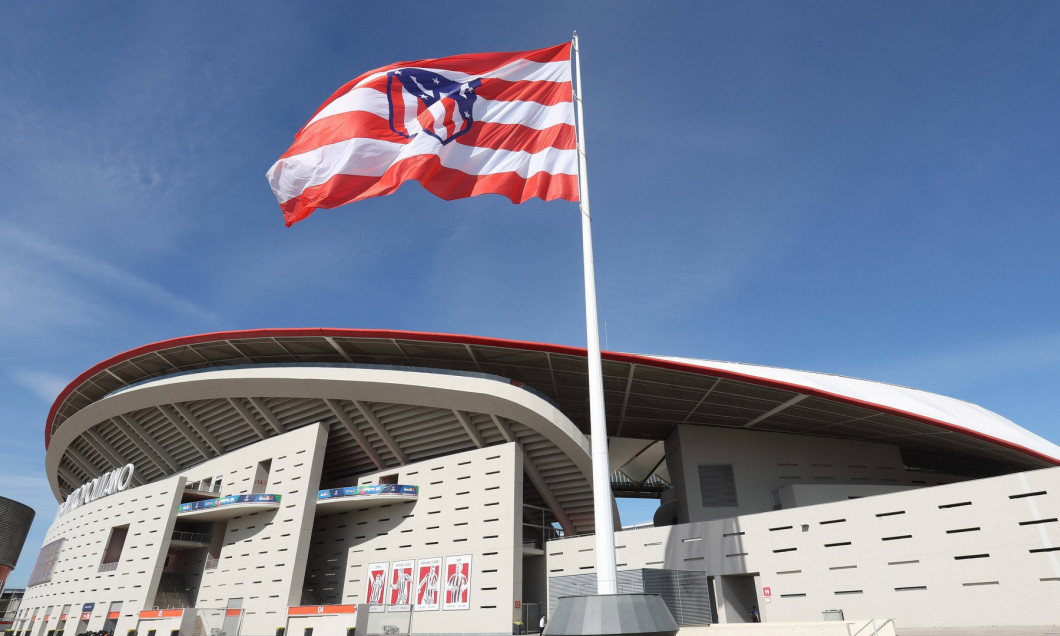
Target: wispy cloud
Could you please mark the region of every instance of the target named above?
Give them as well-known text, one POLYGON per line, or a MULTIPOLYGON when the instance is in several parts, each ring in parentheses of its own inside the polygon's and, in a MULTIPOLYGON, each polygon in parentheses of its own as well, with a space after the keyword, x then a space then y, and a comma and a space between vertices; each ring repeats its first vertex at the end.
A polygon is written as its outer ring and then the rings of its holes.
POLYGON ((0 472, 0 495, 7 497, 34 508, 39 515, 53 508, 56 500, 49 483, 42 470, 35 471, 31 474, 27 471, 21 472, 14 472, 19 469, 20 459, 8 453, 0 453, 0 458, 4 463, 4 470, 0 472))
POLYGON ((68 379, 56 374, 30 370, 11 371, 8 376, 13 383, 26 389, 47 403, 51 403, 67 384, 68 379))
POLYGON ((120 307, 131 304, 144 304, 195 319, 214 321, 213 313, 149 280, 70 246, 58 244, 30 232, 9 225, 0 229, 0 303, 5 308, 0 323, 23 332, 31 332, 59 324, 85 324, 108 318, 118 312, 120 307))
POLYGON ((54 499, 51 494, 51 489, 47 479, 48 478, 31 476, 13 473, 4 472, 0 474, 0 483, 11 490, 6 494, 13 495, 17 492, 22 494, 16 496, 19 500, 26 499, 54 499))

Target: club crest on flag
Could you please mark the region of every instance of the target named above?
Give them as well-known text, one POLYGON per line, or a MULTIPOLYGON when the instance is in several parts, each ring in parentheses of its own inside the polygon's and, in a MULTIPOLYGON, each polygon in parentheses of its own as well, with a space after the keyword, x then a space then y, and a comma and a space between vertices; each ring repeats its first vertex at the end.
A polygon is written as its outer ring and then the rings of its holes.
POLYGON ((498 193, 516 204, 530 199, 579 201, 578 158, 571 77, 571 43, 536 50, 494 53, 478 53, 398 63, 366 71, 335 91, 295 136, 294 143, 266 173, 288 226, 309 216, 314 210, 391 194, 407 181, 416 180, 428 191, 446 200, 498 193))
POLYGON ((423 131, 438 140, 444 145, 470 130, 474 120, 475 89, 483 82, 478 78, 464 81, 448 78, 436 72, 418 68, 399 68, 387 72, 387 90, 389 106, 389 126, 397 134, 410 139, 423 131))

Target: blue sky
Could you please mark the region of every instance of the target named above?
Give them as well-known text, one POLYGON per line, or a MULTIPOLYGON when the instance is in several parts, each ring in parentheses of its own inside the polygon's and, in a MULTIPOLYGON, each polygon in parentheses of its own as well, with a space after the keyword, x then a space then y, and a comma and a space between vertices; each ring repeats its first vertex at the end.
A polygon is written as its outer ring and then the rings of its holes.
MULTIPOLYGON (((279 3, 41 3, 0 4, 0 423, 0 494, 35 506, 38 518, 10 585, 24 584, 56 507, 44 477, 43 425, 49 406, 63 385, 95 363, 124 350, 170 337, 228 329, 326 326, 440 331, 585 346, 579 219, 575 204, 531 202, 517 207, 497 195, 445 203, 411 183, 391 196, 324 211, 287 230, 264 175, 300 127, 336 88, 362 71, 393 62, 469 52, 542 48, 581 35, 600 318, 611 350, 737 361, 841 374, 907 385, 976 402, 1055 442, 1060 442, 1060 307, 1056 240, 1060 233, 1060 64, 1060 4, 1045 2, 793 2, 279 3)), ((625 523, 650 518, 650 511, 630 510, 625 523)))

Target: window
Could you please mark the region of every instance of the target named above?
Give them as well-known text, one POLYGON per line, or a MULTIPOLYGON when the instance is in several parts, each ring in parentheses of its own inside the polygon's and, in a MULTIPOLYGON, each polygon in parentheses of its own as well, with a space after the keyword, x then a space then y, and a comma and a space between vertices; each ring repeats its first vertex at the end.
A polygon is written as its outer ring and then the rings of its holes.
POLYGON ((256 494, 265 493, 268 486, 268 482, 271 468, 271 459, 259 462, 256 468, 254 480, 252 487, 252 494, 256 494))
POLYGON ((121 525, 111 529, 106 548, 104 552, 103 558, 99 566, 99 571, 108 571, 116 569, 118 564, 129 529, 129 524, 121 525))

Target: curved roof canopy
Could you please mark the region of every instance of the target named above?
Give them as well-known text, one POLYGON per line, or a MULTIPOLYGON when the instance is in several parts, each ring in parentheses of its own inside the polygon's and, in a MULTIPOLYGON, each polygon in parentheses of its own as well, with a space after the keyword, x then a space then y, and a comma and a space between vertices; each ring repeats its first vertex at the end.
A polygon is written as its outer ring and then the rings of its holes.
MULTIPOLYGON (((830 375, 732 363, 606 352, 602 354, 608 434, 613 437, 661 440, 680 424, 729 427, 896 444, 904 449, 980 460, 1011 469, 1029 469, 1060 464, 1060 448, 998 415, 967 402, 908 388, 830 375)), ((45 432, 46 447, 69 419, 83 409, 120 390, 158 378, 200 370, 242 366, 320 364, 442 370, 498 376, 546 397, 584 433, 589 431, 586 353, 582 348, 459 335, 379 330, 337 329, 262 329, 197 335, 159 342, 121 353, 90 368, 68 385, 52 405, 45 432)))
POLYGON ((75 412, 54 432, 46 458, 47 475, 58 500, 110 466, 136 465, 131 478, 136 485, 156 481, 260 440, 319 422, 329 429, 320 479, 323 489, 353 485, 362 475, 395 469, 430 458, 508 443, 517 445, 531 489, 524 484, 524 502, 546 508, 567 533, 583 532, 593 527, 589 448, 586 438, 550 401, 503 378, 486 374, 372 365, 303 363, 224 366, 177 373, 140 382, 117 390, 75 412))

